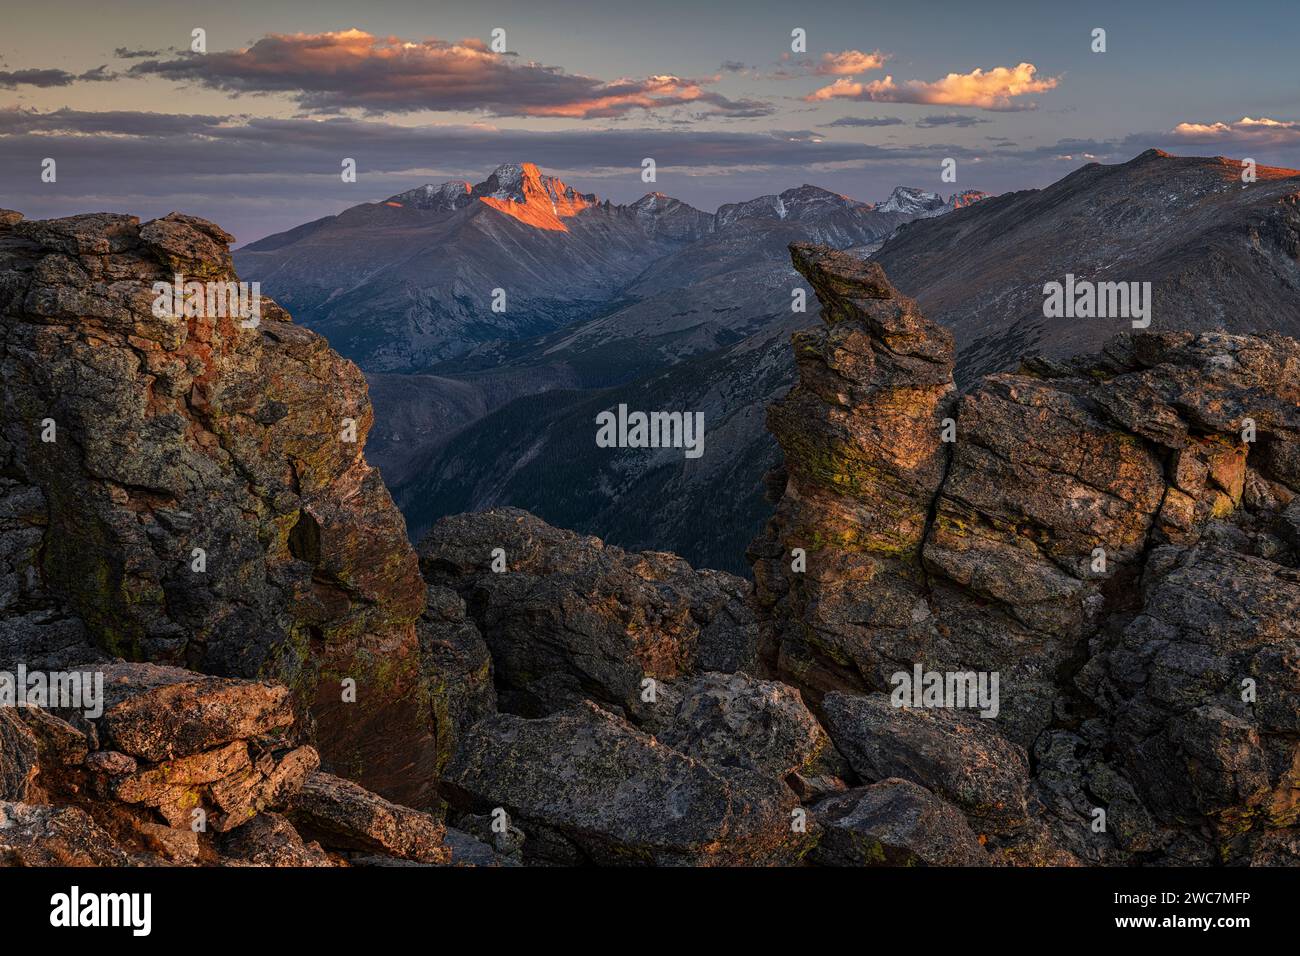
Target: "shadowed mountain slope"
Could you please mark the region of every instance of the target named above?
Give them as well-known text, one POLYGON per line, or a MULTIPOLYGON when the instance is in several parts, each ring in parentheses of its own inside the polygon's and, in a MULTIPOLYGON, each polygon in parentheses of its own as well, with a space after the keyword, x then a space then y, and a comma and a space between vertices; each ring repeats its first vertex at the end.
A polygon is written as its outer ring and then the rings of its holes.
POLYGON ((1047 318, 1043 314, 1043 285, 1071 274, 1082 280, 1152 282, 1152 328, 1248 332, 1275 329, 1290 335, 1300 334, 1300 171, 1259 166, 1256 182, 1242 182, 1242 162, 1221 158, 1178 157, 1150 149, 1125 164, 1088 164, 1045 189, 1012 193, 985 200, 947 216, 906 225, 874 255, 900 289, 916 297, 931 318, 953 331, 960 351, 958 381, 1013 367, 1021 354, 1036 350, 1057 358, 1098 348, 1107 338, 1129 327, 1128 320, 1047 318))

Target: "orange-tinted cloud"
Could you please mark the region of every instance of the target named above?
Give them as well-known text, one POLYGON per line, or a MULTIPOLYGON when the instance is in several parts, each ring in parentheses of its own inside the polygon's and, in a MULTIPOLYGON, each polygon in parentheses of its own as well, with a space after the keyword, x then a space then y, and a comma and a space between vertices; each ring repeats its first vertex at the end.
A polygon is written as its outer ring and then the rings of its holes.
POLYGON ((888 56, 877 50, 868 54, 855 49, 834 53, 824 53, 815 68, 814 73, 821 75, 850 75, 883 68, 888 56))
POLYGON ((478 39, 406 41, 398 37, 377 37, 359 29, 313 34, 271 34, 244 49, 184 55, 168 60, 150 60, 131 67, 130 74, 160 76, 236 93, 285 93, 307 110, 326 112, 355 108, 373 113, 421 111, 482 111, 501 116, 551 116, 581 119, 618 116, 635 110, 655 110, 684 105, 705 106, 727 115, 762 115, 771 110, 766 104, 748 100, 734 101, 705 88, 719 77, 692 79, 666 75, 609 82, 518 59, 514 54, 495 53, 478 39))
POLYGON ((934 82, 911 80, 898 85, 891 76, 864 84, 845 77, 804 97, 805 101, 812 102, 846 99, 860 101, 912 103, 978 107, 994 110, 1013 109, 1013 98, 1055 89, 1059 82, 1057 77, 1039 77, 1034 64, 1023 62, 1014 67, 997 67, 987 71, 977 68, 966 74, 951 73, 934 82))
POLYGON ((1178 124, 1172 131, 1173 135, 1189 142, 1210 143, 1230 142, 1237 143, 1254 143, 1266 145, 1294 143, 1300 140, 1300 122, 1275 120, 1265 117, 1254 119, 1248 116, 1232 123, 1216 122, 1207 124, 1186 122, 1178 124))

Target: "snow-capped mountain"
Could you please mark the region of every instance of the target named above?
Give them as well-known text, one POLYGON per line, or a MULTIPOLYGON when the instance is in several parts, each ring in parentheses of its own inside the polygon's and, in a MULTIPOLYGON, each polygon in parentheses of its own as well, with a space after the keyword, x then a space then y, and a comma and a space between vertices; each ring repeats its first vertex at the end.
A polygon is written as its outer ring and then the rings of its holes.
POLYGON ((941 195, 916 188, 899 186, 894 189, 890 196, 876 207, 880 212, 898 212, 916 216, 922 216, 942 212, 946 204, 941 195))
POLYGON ((988 194, 977 190, 967 190, 952 194, 946 201, 940 194, 911 187, 895 187, 889 198, 875 207, 878 212, 889 212, 902 213, 915 218, 930 218, 964 207, 988 197, 988 194))
POLYGON ((543 174, 534 163, 502 164, 477 186, 457 179, 439 184, 427 184, 391 197, 383 203, 390 207, 412 207, 424 211, 451 212, 469 205, 478 200, 530 225, 557 231, 565 231, 564 220, 599 202, 595 195, 580 193, 556 177, 543 174))
POLYGON ((384 204, 393 207, 402 207, 406 206, 432 212, 450 212, 468 205, 474 200, 471 184, 465 181, 449 181, 438 185, 427 184, 390 197, 384 204))

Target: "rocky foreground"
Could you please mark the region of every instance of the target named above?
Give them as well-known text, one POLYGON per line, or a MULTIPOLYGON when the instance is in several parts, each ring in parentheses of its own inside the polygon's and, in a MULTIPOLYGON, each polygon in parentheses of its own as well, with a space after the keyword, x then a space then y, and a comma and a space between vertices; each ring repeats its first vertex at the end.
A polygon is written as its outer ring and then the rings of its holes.
POLYGON ((795 246, 793 259, 822 299, 824 326, 795 336, 800 383, 768 415, 787 462, 771 481, 776 513, 751 550, 756 582, 693 568, 671 554, 626 552, 509 509, 443 519, 413 551, 383 483, 361 455, 372 416, 360 373, 265 298, 257 328, 230 317, 156 318, 153 282, 234 280, 224 232, 178 214, 148 223, 105 214, 36 223, 0 212, 0 670, 102 673, 103 707, 0 707, 0 862, 12 864, 425 865, 602 864, 789 865, 1300 864, 1300 344, 1279 336, 1163 333, 1116 338, 1100 356, 1062 364, 1038 360, 956 392, 951 338, 892 288, 878 267, 816 246, 795 246), (891 680, 915 669, 999 676, 996 717, 953 706, 895 706, 891 680))

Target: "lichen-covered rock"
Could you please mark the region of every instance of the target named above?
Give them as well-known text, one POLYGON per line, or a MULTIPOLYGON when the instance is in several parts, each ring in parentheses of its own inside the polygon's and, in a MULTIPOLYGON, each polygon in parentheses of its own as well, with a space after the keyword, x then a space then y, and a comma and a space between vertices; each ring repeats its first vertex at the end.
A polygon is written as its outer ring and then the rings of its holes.
POLYGON ((1199 820, 1216 833, 1217 850, 1231 858, 1252 852, 1238 839, 1244 832, 1296 827, 1300 819, 1300 570, 1203 543, 1187 551, 1164 555, 1173 565, 1151 583, 1141 612, 1113 644, 1105 646, 1085 669, 1080 681, 1109 713, 1114 748, 1147 808, 1165 823, 1199 820))
POLYGON ((202 808, 208 825, 218 832, 224 832, 244 824, 262 810, 274 806, 284 806, 319 766, 319 759, 312 747, 282 748, 262 746, 251 752, 249 743, 238 741, 215 750, 167 761, 121 777, 113 777, 108 788, 116 799, 127 804, 139 804, 155 808, 171 827, 186 827, 192 824, 194 811, 202 808))
POLYGON ((814 812, 824 831, 811 860, 825 866, 978 866, 991 862, 960 810, 913 782, 891 777, 873 785, 828 798, 815 806, 814 812))
POLYGON ((30 783, 38 771, 38 755, 37 740, 23 720, 19 717, 14 708, 0 707, 0 800, 21 801, 26 799, 30 783))
POLYGON ((535 720, 500 713, 475 725, 445 776, 453 800, 487 810, 502 807, 527 835, 524 855, 553 862, 623 864, 782 864, 796 862, 814 843, 814 827, 800 833, 792 824, 795 795, 781 783, 743 769, 716 769, 674 750, 585 700, 570 710, 535 720))
POLYGON ((859 777, 869 782, 898 777, 917 783, 959 806, 984 832, 1007 833, 1025 823, 1029 763, 1023 750, 998 734, 989 721, 949 710, 894 706, 885 695, 861 696, 832 693, 824 701, 828 732, 859 777))
POLYGON ((312 707, 317 740, 328 763, 396 792, 413 760, 431 773, 435 757, 416 630, 425 592, 400 514, 361 451, 373 418, 362 374, 267 298, 248 297, 258 316, 195 307, 196 294, 180 318, 157 310, 156 282, 236 282, 228 251, 229 235, 201 219, 175 214, 141 225, 135 216, 98 214, 45 221, 6 218, 0 225, 0 451, 13 509, 32 520, 10 521, 11 510, 0 504, 0 604, 27 619, 22 647, 6 649, 8 623, 0 629, 0 650, 29 661, 54 658, 61 643, 91 644, 119 657, 185 666, 221 676, 277 679, 292 689, 300 707, 312 707), (375 743, 377 725, 404 744, 400 753, 375 743), (357 704, 341 705, 340 682, 357 682, 357 704))
POLYGON ((379 852, 422 863, 447 863, 451 856, 443 844, 444 826, 428 814, 389 802, 351 782, 325 773, 312 773, 291 799, 291 816, 300 830, 332 846, 362 851, 379 852))
POLYGON ((288 691, 282 686, 239 680, 205 677, 180 668, 138 663, 121 663, 97 666, 104 679, 104 712, 97 722, 104 742, 118 750, 152 762, 195 754, 235 741, 285 729, 295 720, 288 691))
POLYGON ((82 763, 88 755, 92 742, 86 733, 39 706, 26 706, 17 711, 18 716, 26 723, 36 743, 39 763, 43 765, 55 765, 74 766, 82 763))
POLYGON ((675 555, 653 552, 629 553, 593 538, 552 527, 525 511, 510 508, 444 518, 433 527, 419 546, 422 571, 431 584, 449 587, 460 593, 490 650, 503 709, 533 715, 551 713, 586 697, 633 714, 640 712, 643 679, 666 680, 698 669, 706 662, 746 660, 750 655, 739 648, 756 646, 757 632, 742 580, 720 572, 696 571, 675 555))
POLYGON ((920 561, 932 501, 944 475, 948 452, 940 434, 955 397, 952 336, 921 316, 914 302, 892 289, 879 266, 821 247, 797 244, 790 247, 795 266, 808 280, 821 299, 823 325, 793 336, 799 382, 785 398, 769 407, 768 425, 785 453, 784 467, 774 478, 781 499, 764 535, 750 547, 767 652, 776 655, 779 671, 814 692, 872 686, 862 677, 880 669, 877 643, 884 635, 903 636, 928 618, 925 577, 920 561))
POLYGON ((325 867, 335 865, 317 842, 305 842, 285 817, 278 813, 267 812, 258 814, 236 829, 220 836, 219 842, 222 864, 232 866, 325 867))
POLYGON ((444 768, 453 755, 466 728, 496 710, 496 693, 493 681, 493 662, 486 644, 472 621, 467 618, 464 601, 451 589, 431 585, 428 589, 427 606, 417 625, 427 678, 438 750, 437 770, 444 768))
POLYGON ((77 807, 38 805, 0 801, 0 866, 48 866, 71 867, 102 866, 130 866, 135 862, 127 852, 115 843, 110 834, 97 825, 91 817, 77 807))
POLYGON ((312 746, 297 744, 287 689, 263 683, 210 677, 167 666, 119 662, 100 666, 105 679, 102 715, 69 712, 69 722, 40 708, 0 708, 0 767, 10 802, 1 804, 0 831, 0 865, 155 865, 322 866, 336 863, 318 844, 306 842, 283 814, 301 799, 332 826, 322 827, 321 841, 336 854, 352 853, 360 845, 423 860, 445 861, 446 853, 437 848, 442 824, 421 812, 391 803, 354 784, 316 773, 320 761, 312 746))
POLYGON ((842 774, 846 766, 827 735, 794 688, 776 681, 758 680, 742 674, 706 673, 658 685, 654 705, 646 707, 643 728, 674 750, 717 768, 739 767, 782 781, 793 774, 812 776, 842 774))

